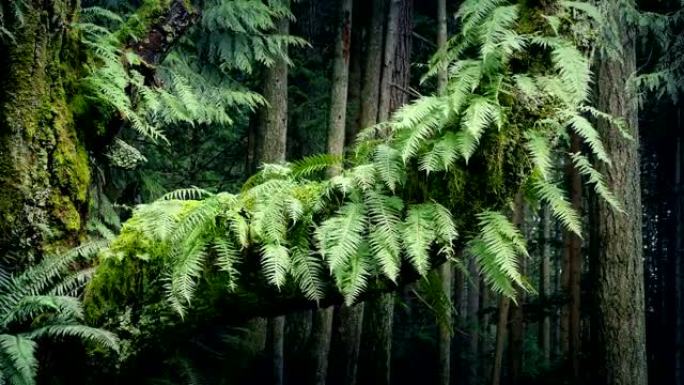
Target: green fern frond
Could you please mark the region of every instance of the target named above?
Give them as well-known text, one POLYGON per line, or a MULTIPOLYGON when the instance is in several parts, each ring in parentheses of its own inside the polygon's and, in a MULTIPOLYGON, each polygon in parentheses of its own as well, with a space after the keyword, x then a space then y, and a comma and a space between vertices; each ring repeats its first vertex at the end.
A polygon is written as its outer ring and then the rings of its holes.
POLYGON ((610 190, 606 183, 602 174, 593 168, 590 162, 585 156, 578 152, 579 153, 571 153, 570 156, 576 169, 587 178, 589 183, 594 185, 594 188, 597 194, 608 203, 617 211, 624 213, 622 206, 617 198, 610 190))
POLYGON ((277 244, 267 243, 261 247, 261 263, 267 280, 279 288, 285 284, 287 278, 287 274, 290 269, 291 260, 290 259, 289 251, 285 246, 277 244))
POLYGON ((581 227, 579 215, 572 207, 571 203, 567 199, 563 190, 554 183, 538 178, 532 181, 532 192, 544 202, 550 206, 553 216, 561 222, 565 228, 581 237, 581 227))
POLYGON ((548 139, 541 133, 537 131, 528 131, 525 135, 527 140, 526 145, 528 152, 532 159, 533 163, 541 175, 544 180, 549 180, 552 170, 553 164, 551 148, 548 139))
POLYGON ((37 344, 32 340, 23 336, 16 335, 0 334, 0 355, 5 357, 11 365, 11 367, 2 366, 3 371, 11 371, 10 373, 3 373, 0 376, 10 375, 13 371, 12 384, 19 384, 32 385, 36 384, 35 377, 38 367, 38 361, 35 356, 36 352, 37 344))
POLYGON ((331 218, 324 221, 316 230, 315 235, 318 242, 318 250, 329 266, 332 272, 343 266, 348 264, 351 257, 357 253, 363 242, 363 235, 367 224, 366 211, 363 204, 350 202, 345 205, 331 218))
POLYGON ((594 155, 600 160, 609 165, 613 164, 612 163, 604 147, 598 132, 590 122, 585 118, 579 115, 575 115, 569 118, 567 123, 587 144, 591 149, 594 155))

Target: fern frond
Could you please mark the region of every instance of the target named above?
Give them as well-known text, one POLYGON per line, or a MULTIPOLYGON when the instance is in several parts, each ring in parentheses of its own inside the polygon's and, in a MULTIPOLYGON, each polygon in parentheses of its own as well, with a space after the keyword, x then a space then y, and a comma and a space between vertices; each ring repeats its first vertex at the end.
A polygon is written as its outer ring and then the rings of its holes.
POLYGON ((581 227, 579 215, 572 207, 571 203, 567 199, 563 190, 555 184, 542 179, 532 180, 532 185, 533 193, 539 197, 544 202, 548 204, 552 212, 553 216, 561 222, 565 228, 581 237, 581 227))
POLYGON ((617 198, 610 190, 606 184, 603 176, 600 172, 593 168, 589 161, 585 156, 578 152, 579 153, 571 153, 570 156, 576 169, 587 178, 589 183, 594 185, 594 188, 597 194, 608 203, 616 210, 624 213, 622 206, 617 198))

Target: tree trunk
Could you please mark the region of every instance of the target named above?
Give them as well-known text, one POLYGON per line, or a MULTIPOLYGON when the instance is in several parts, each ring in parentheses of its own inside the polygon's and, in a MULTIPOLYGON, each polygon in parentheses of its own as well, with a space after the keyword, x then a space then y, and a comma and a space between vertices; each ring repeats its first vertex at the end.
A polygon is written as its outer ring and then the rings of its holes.
POLYGON ((361 95, 360 118, 360 125, 362 129, 372 126, 377 123, 377 116, 382 65, 383 45, 383 30, 385 18, 385 0, 373 0, 372 5, 372 12, 370 24, 367 35, 367 49, 365 55, 363 82, 361 95))
POLYGON ((628 80, 636 71, 636 59, 635 48, 636 30, 630 24, 619 1, 613 0, 602 2, 608 11, 606 24, 616 29, 613 35, 620 39, 623 51, 620 58, 600 57, 598 64, 597 97, 599 109, 624 120, 627 132, 635 139, 627 140, 615 128, 601 121, 598 127, 607 152, 613 162, 613 167, 601 165, 600 169, 606 177, 606 182, 622 205, 625 212, 619 213, 599 198, 595 212, 597 229, 595 267, 595 283, 593 287, 596 309, 592 331, 596 331, 598 373, 597 383, 608 385, 645 385, 647 381, 647 370, 645 346, 644 281, 642 254, 641 201, 639 156, 638 111, 635 99, 628 89, 628 80))
MULTIPOLYGON (((540 302, 546 306, 551 293, 550 282, 550 267, 551 260, 550 251, 550 210, 546 207, 542 207, 541 211, 539 244, 540 256, 540 263, 539 274, 540 272, 539 294, 540 302)), ((539 323, 538 344, 542 354, 544 367, 549 367, 551 361, 550 356, 550 344, 551 324, 548 310, 542 310, 542 316, 539 323)))
MULTIPOLYGON (((508 357, 509 367, 509 379, 508 383, 512 385, 519 385, 521 381, 522 370, 524 363, 524 336, 525 332, 524 313, 524 306, 526 298, 524 290, 519 289, 517 293, 517 299, 518 303, 511 303, 509 326, 510 327, 508 357)), ((526 207, 523 201, 522 197, 516 199, 516 211, 520 210, 519 218, 513 218, 519 220, 519 226, 522 233, 529 240, 527 225, 526 207)), ((519 267, 522 275, 527 276, 527 262, 524 258, 519 261, 519 267)))
MULTIPOLYGON (((258 150, 257 154, 262 163, 277 163, 285 161, 287 140, 288 106, 288 62, 282 57, 277 57, 273 65, 265 69, 264 84, 264 97, 268 102, 268 106, 262 109, 258 150)), ((285 17, 277 21, 277 33, 284 35, 289 34, 289 19, 285 17)), ((283 54, 287 54, 287 48, 283 48, 283 54)))
POLYGON ((329 307, 324 309, 320 309, 314 312, 312 327, 311 344, 311 352, 313 371, 311 384, 316 385, 325 385, 327 379, 330 345, 332 329, 333 313, 333 307, 329 307))
POLYGON ((465 361, 465 369, 464 373, 465 379, 463 383, 467 385, 476 385, 480 383, 478 374, 478 369, 480 357, 479 351, 480 341, 480 326, 479 317, 481 288, 478 269, 475 260, 471 259, 468 265, 468 276, 472 279, 472 283, 468 288, 466 319, 466 325, 469 338, 466 348, 465 361))
MULTIPOLYGON (((350 53, 351 45, 352 11, 353 0, 342 0, 340 9, 333 67, 332 84, 330 108, 330 119, 328 129, 327 149, 329 154, 342 154, 344 149, 346 124, 348 85, 350 53)), ((338 170, 329 170, 334 174, 338 170)))
MULTIPOLYGON (((443 385, 450 385, 451 371, 451 339, 453 326, 452 313, 450 310, 446 315, 444 322, 439 322, 439 336, 438 340, 439 362, 439 379, 438 384, 443 385)), ((446 0, 437 0, 437 44, 439 50, 446 46, 447 38, 447 17, 446 0)), ((450 304, 453 296, 452 290, 453 282, 453 267, 451 263, 446 263, 440 266, 439 272, 442 283, 442 289, 448 299, 450 304)), ((445 69, 438 74, 438 93, 443 94, 446 92, 447 70, 445 69)))
MULTIPOLYGON (((511 303, 510 298, 502 295, 499 302, 498 315, 498 320, 496 334, 496 341, 491 384, 494 385, 501 385, 501 380, 504 351, 509 318, 509 310, 511 303)), ((515 203, 512 218, 515 225, 519 227, 521 226, 524 220, 523 205, 523 198, 522 193, 518 193, 515 199, 515 203)))
POLYGON ((361 303, 351 306, 342 305, 336 309, 336 319, 334 323, 334 330, 328 379, 331 385, 356 385, 358 362, 360 352, 362 328, 364 315, 364 304, 361 303))
MULTIPOLYGON (((566 230, 565 233, 565 245, 568 263, 568 282, 567 280, 569 302, 567 306, 567 326, 568 340, 567 353, 568 365, 571 377, 574 382, 578 381, 579 374, 581 325, 580 321, 581 313, 580 301, 581 295, 581 283, 582 263, 583 259, 582 252, 581 239, 575 234, 566 230)), ((572 206, 575 211, 581 214, 582 198, 582 184, 581 177, 579 173, 572 164, 569 158, 566 165, 566 175, 570 192, 570 201, 572 206)), ((570 138, 571 142, 570 147, 570 152, 574 153, 581 151, 581 145, 580 138, 576 133, 572 133, 570 138)))
POLYGON ((8 26, 14 33, 15 42, 0 40, 0 175, 0 253, 4 256, 14 256, 21 265, 47 253, 75 245, 80 237, 88 207, 88 190, 90 182, 89 158, 80 132, 75 124, 65 87, 70 75, 69 57, 76 57, 77 53, 65 54, 72 46, 65 26, 79 10, 76 2, 64 0, 27 1, 23 11, 23 22, 12 20, 8 26))
POLYGON ((363 385, 369 384, 378 385, 390 385, 390 369, 392 338, 393 320, 395 297, 395 293, 383 294, 383 295, 377 299, 367 302, 364 311, 363 330, 362 335, 358 377, 358 384, 363 385))
POLYGON ((307 348, 311 339, 312 325, 312 310, 291 313, 286 315, 285 327, 285 341, 284 345, 285 375, 287 384, 307 384, 308 376, 310 373, 310 359, 309 352, 307 348))
MULTIPOLYGON (((684 261, 681 260, 684 258, 684 188, 682 176, 682 159, 683 149, 681 136, 677 138, 675 161, 675 221, 676 225, 675 242, 675 281, 676 291, 675 296, 676 300, 675 326, 676 324, 675 349, 675 384, 681 384, 684 377, 684 284, 684 261)), ((681 133, 682 126, 681 123, 681 116, 678 115, 678 125, 681 133)))
POLYGON ((270 348, 272 367, 272 385, 284 385, 284 343, 285 321, 285 316, 278 316, 269 320, 270 338, 270 348))
POLYGON ((384 48, 381 78, 377 121, 382 122, 387 121, 390 115, 391 103, 391 91, 393 87, 392 83, 393 81, 397 48, 399 37, 400 12, 402 7, 402 2, 407 0, 390 0, 389 11, 386 26, 384 48))

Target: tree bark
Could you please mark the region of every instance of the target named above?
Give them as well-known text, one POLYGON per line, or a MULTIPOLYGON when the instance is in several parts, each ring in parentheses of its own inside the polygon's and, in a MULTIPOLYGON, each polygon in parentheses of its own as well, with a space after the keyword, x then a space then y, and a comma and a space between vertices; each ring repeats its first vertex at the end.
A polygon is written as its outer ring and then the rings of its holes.
MULTIPOLYGON (((345 138, 345 133, 348 87, 349 67, 351 44, 352 12, 353 0, 342 0, 341 4, 337 29, 337 37, 333 67, 330 109, 330 119, 328 129, 327 149, 329 154, 342 154, 344 150, 345 138)), ((338 172, 338 170, 330 170, 333 174, 338 172)))
POLYGON ((636 71, 636 59, 635 48, 636 30, 629 22, 619 1, 611 0, 602 3, 607 11, 607 24, 614 28, 614 34, 620 41, 623 50, 621 58, 613 58, 601 55, 598 62, 597 100, 599 109, 624 120, 627 132, 635 139, 627 140, 613 127, 601 121, 598 126, 605 148, 613 162, 613 166, 599 165, 608 185, 622 205, 625 212, 621 214, 599 198, 595 212, 596 218, 596 249, 593 292, 596 306, 591 330, 596 332, 598 373, 596 383, 611 385, 645 385, 647 381, 647 369, 645 345, 644 280, 642 251, 640 171, 639 160, 638 110, 634 96, 628 89, 628 80, 636 71))
MULTIPOLYGON (((682 139, 680 135, 677 139, 675 161, 675 219, 676 223, 675 244, 675 297, 676 304, 675 323, 676 327, 675 346, 675 383, 679 385, 684 377, 684 274, 684 261, 681 260, 684 258, 684 186, 682 176, 682 162, 683 152, 682 139)), ((678 124, 680 131, 682 130, 680 111, 678 111, 678 124)))
MULTIPOLYGON (((275 163, 284 162, 286 156, 288 112, 288 64, 284 57, 277 57, 273 65, 265 69, 263 95, 269 104, 262 111, 257 155, 262 163, 275 163)), ((277 33, 284 35, 289 34, 289 19, 285 17, 277 21, 277 33)), ((285 46, 283 54, 288 54, 285 46)))
POLYGON ((466 366, 464 374, 465 376, 464 384, 469 385, 475 385, 480 383, 478 367, 480 363, 480 356, 479 352, 480 340, 480 332, 481 326, 479 321, 480 299, 482 292, 487 289, 481 290, 481 284, 476 262, 471 258, 468 265, 468 274, 472 281, 471 285, 468 288, 466 319, 466 325, 469 338, 466 348, 465 361, 466 366))
MULTIPOLYGON (((540 263, 539 274, 540 272, 539 296, 541 303, 545 303, 551 294, 550 281, 551 260, 550 251, 550 210, 544 206, 541 210, 539 243, 540 257, 540 263)), ((544 311, 539 323, 538 342, 539 347, 542 353, 544 367, 549 367, 551 362, 550 347, 551 324, 548 312, 544 311)))
POLYGON ((325 385, 327 380, 330 345, 332 329, 333 315, 333 307, 329 307, 324 309, 320 309, 314 312, 312 327, 311 346, 311 353, 313 368, 311 385, 325 385))
MULTIPOLYGON (((566 315, 568 318, 567 322, 567 356, 569 372, 574 382, 578 381, 579 377, 581 330, 581 279, 583 258, 581 240, 578 235, 566 230, 565 235, 565 247, 567 255, 568 271, 568 290, 566 294, 569 298, 566 315)), ((579 173, 568 158, 566 166, 566 175, 569 188, 571 205, 576 212, 581 214, 582 198, 582 181, 579 173)), ((581 148, 580 137, 575 133, 571 133, 570 153, 579 152, 581 148)))
POLYGON ((329 372, 328 378, 330 385, 355 385, 356 383, 361 342, 362 329, 364 316, 364 304, 361 303, 351 306, 342 305, 336 309, 336 319, 333 324, 334 329, 329 372))
POLYGON ((407 0, 390 0, 389 11, 386 26, 384 48, 382 69, 380 87, 378 113, 377 122, 383 122, 389 119, 391 104, 391 93, 397 48, 399 37, 400 12, 402 7, 402 2, 407 0))
MULTIPOLYGON (((450 385, 451 373, 451 346, 453 323, 451 310, 448 311, 445 321, 439 323, 438 352, 439 350, 439 379, 438 383, 441 385, 450 385)), ((442 49, 446 47, 447 37, 447 11, 446 0, 437 0, 437 45, 438 49, 442 49)), ((442 289, 451 304, 453 295, 452 291, 454 270, 450 263, 446 263, 440 266, 439 272, 442 283, 442 289)), ((438 93, 443 94, 446 92, 447 70, 445 69, 438 74, 438 93)))
POLYGON ((29 1, 24 8, 23 22, 16 20, 8 26, 14 33, 15 42, 0 41, 0 70, 2 75, 0 82, 0 198, 0 252, 4 256, 13 256, 20 262, 28 262, 56 249, 73 246, 78 242, 88 207, 88 189, 90 182, 89 158, 69 105, 65 84, 69 75, 69 63, 62 63, 62 54, 73 42, 68 40, 66 24, 79 11, 74 2, 63 0, 29 1))
MULTIPOLYGON (((496 332, 496 341, 493 368, 491 379, 491 385, 500 385, 502 372, 504 351, 509 318, 509 311, 511 304, 511 300, 509 297, 501 295, 499 302, 498 315, 498 320, 496 332)), ((515 204, 512 217, 514 224, 519 227, 522 225, 524 219, 523 212, 523 200, 522 193, 517 193, 515 200, 515 204)))
POLYGON ((270 349, 272 366, 272 385, 284 385, 284 344, 285 322, 285 316, 278 316, 269 320, 269 325, 271 341, 270 349))
POLYGON ((364 311, 363 330, 362 335, 358 377, 358 384, 363 385, 369 384, 378 385, 390 385, 390 380, 392 337, 395 297, 394 293, 384 294, 377 299, 367 302, 364 311))
POLYGON ((383 43, 383 30, 385 18, 385 0, 373 0, 372 5, 372 12, 370 26, 367 35, 367 49, 365 55, 363 82, 361 97, 360 116, 360 125, 362 129, 372 126, 377 123, 377 115, 379 98, 380 82, 382 67, 383 43))

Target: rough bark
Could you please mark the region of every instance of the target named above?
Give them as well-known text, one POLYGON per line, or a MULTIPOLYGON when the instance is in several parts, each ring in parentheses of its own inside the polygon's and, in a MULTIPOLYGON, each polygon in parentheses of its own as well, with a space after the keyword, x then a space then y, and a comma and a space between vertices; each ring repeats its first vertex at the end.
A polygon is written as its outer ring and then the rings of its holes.
MULTIPOLYGON (((539 298, 543 304, 552 293, 550 285, 551 258, 550 253, 550 210, 544 206, 541 210, 539 243, 540 257, 539 298)), ((543 363, 547 368, 550 364, 550 348, 551 322, 548 312, 544 311, 539 323, 538 340, 538 344, 542 353, 543 363)))
POLYGON ((0 253, 4 256, 17 256, 20 261, 26 262, 56 248, 73 246, 78 241, 87 209, 90 174, 86 149, 74 121, 65 89, 68 67, 61 57, 63 49, 70 43, 65 24, 79 11, 74 3, 64 0, 30 1, 25 8, 23 22, 16 21, 8 27, 14 32, 15 42, 3 41, 0 45, 0 70, 3 75, 0 81, 0 222, 0 253))
POLYGON ((269 320, 270 338, 271 343, 270 348, 272 364, 272 385, 284 385, 284 344, 285 322, 285 316, 278 316, 269 320))
POLYGON ((364 313, 364 304, 360 303, 352 306, 343 305, 337 308, 335 314, 333 339, 328 380, 329 384, 334 385, 356 385, 358 362, 360 352, 362 328, 364 313))
MULTIPOLYGON (((333 67, 330 108, 330 117, 328 129, 327 149, 329 154, 342 154, 344 149, 345 137, 349 68, 351 44, 352 12, 353 0, 343 0, 340 5, 340 10, 337 31, 337 37, 333 67)), ((338 170, 331 170, 333 174, 338 170)))
POLYGON ((599 198, 595 212, 596 229, 594 267, 595 282, 592 288, 596 306, 592 328, 596 333, 597 353, 596 358, 598 370, 596 383, 611 385, 645 385, 647 381, 647 370, 645 346, 644 281, 642 254, 641 203, 639 155, 638 112, 635 100, 628 88, 628 80, 636 71, 636 61, 635 46, 636 30, 629 22, 619 1, 611 0, 603 3, 615 36, 619 37, 623 52, 622 58, 613 58, 602 55, 598 62, 597 100, 599 109, 625 120, 627 132, 635 139, 627 140, 615 128, 601 121, 598 127, 607 152, 614 166, 599 165, 606 178, 606 182, 622 205, 624 213, 618 212, 599 198))
POLYGON ((333 313, 333 307, 329 307, 324 309, 320 309, 314 312, 312 328, 310 355, 312 358, 312 367, 313 367, 311 384, 316 385, 325 385, 327 377, 331 336, 332 331, 333 313))
POLYGON ((384 48, 380 87, 377 122, 382 122, 388 120, 390 114, 391 104, 391 94, 393 78, 397 48, 399 37, 400 12, 402 7, 402 0, 390 0, 389 9, 386 25, 384 48))
POLYGON ((478 369, 480 357, 480 318, 479 314, 480 306, 480 299, 482 295, 478 269, 475 261, 471 259, 468 265, 468 274, 472 281, 468 289, 466 319, 465 323, 469 337, 465 350, 465 361, 466 367, 463 374, 465 377, 463 383, 467 385, 475 385, 480 383, 478 369))
POLYGON ((285 360, 285 380, 287 384, 307 384, 307 376, 310 372, 310 360, 308 346, 311 338, 312 326, 312 310, 305 310, 307 311, 296 312, 286 315, 285 326, 284 360, 285 360))
POLYGON ((363 81, 361 96, 360 117, 360 124, 361 128, 366 128, 375 124, 377 120, 380 81, 382 66, 383 42, 383 30, 385 18, 385 0, 373 0, 370 26, 367 35, 367 48, 365 54, 363 81))
MULTIPOLYGON (((565 230, 565 247, 567 255, 568 265, 568 282, 567 280, 569 302, 567 305, 567 344, 568 364, 569 372, 573 380, 577 381, 579 376, 581 331, 580 329, 581 309, 581 284, 582 262, 583 261, 581 240, 578 235, 565 230)), ((566 168, 566 175, 569 188, 571 205, 576 212, 581 213, 582 199, 582 184, 581 177, 578 171, 573 167, 570 159, 568 158, 566 168)), ((574 133, 571 136, 570 152, 579 152, 581 149, 580 137, 574 133)))
MULTIPOLYGON (((438 383, 441 385, 449 385, 451 376, 451 338, 453 326, 452 316, 452 312, 449 310, 444 321, 439 323, 439 336, 438 340, 439 362, 439 378, 438 383)), ((438 49, 442 49, 446 47, 447 37, 447 17, 446 0, 437 0, 437 43, 438 49)), ((439 270, 443 291, 451 303, 452 298, 453 274, 453 267, 449 262, 441 266, 439 270)), ((443 95, 446 91, 447 71, 445 69, 438 74, 438 93, 443 95)))
MULTIPOLYGON (((86 133, 79 130, 70 103, 70 91, 82 70, 81 49, 77 35, 67 27, 69 23, 78 17, 81 2, 64 0, 25 1, 22 7, 23 20, 13 20, 12 15, 5 15, 5 26, 14 34, 14 42, 3 38, 0 42, 0 70, 3 75, 0 80, 0 198, 0 252, 3 256, 14 257, 21 264, 51 252, 74 246, 80 240, 89 204, 90 169, 86 133)), ((136 21, 149 38, 132 48, 144 58, 149 69, 145 74, 152 74, 152 69, 194 20, 194 14, 190 12, 185 1, 177 0, 164 5, 155 3, 157 12, 149 13, 155 17, 138 17, 136 21)), ((115 136, 119 129, 104 134, 108 137, 115 136)), ((102 126, 111 126, 107 121, 102 126)))
MULTIPOLYGON (((284 57, 278 57, 273 65, 265 69, 263 95, 269 104, 262 110, 259 131, 258 149, 257 153, 261 162, 268 163, 284 162, 286 155, 288 107, 288 64, 284 57)), ((277 32, 284 35, 289 34, 289 18, 282 18, 277 23, 277 32)))
MULTIPOLYGON (((681 260, 684 258, 684 188, 682 176, 682 165, 683 149, 681 137, 677 137, 675 164, 675 219, 676 223, 675 244, 675 297, 676 304, 675 323, 676 327, 675 346, 675 383, 680 384, 684 375, 684 274, 684 261, 681 260)), ((681 116, 678 116, 678 124, 681 133, 681 116)))
POLYGON ((390 379, 393 320, 395 297, 394 293, 383 295, 377 299, 367 302, 365 307, 364 314, 362 338, 361 342, 362 346, 360 356, 358 372, 358 384, 389 385, 390 379))
MULTIPOLYGON (((498 318, 496 333, 496 342, 494 356, 494 360, 491 381, 491 385, 497 385, 501 384, 504 351, 509 318, 509 311, 511 304, 511 298, 502 295, 499 301, 498 318)), ((521 193, 517 193, 515 200, 515 207, 513 211, 513 223, 520 227, 524 219, 523 212, 523 198, 521 193)))

